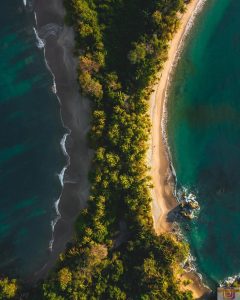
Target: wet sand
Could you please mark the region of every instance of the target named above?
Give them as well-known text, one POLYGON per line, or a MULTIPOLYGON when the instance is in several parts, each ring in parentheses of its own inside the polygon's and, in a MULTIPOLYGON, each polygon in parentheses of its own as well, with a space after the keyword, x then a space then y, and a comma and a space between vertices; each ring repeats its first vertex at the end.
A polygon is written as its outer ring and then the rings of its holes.
POLYGON ((34 10, 37 16, 37 30, 40 37, 46 41, 45 48, 46 59, 55 77, 57 94, 59 101, 61 117, 64 125, 70 132, 66 140, 66 149, 69 156, 69 166, 65 172, 63 189, 59 204, 59 212, 61 216, 55 227, 53 235, 54 240, 52 250, 49 254, 49 258, 45 265, 40 270, 35 273, 35 280, 45 276, 54 265, 60 253, 64 251, 67 243, 73 238, 74 230, 74 222, 80 210, 86 206, 89 194, 89 187, 88 176, 92 155, 92 151, 88 148, 87 141, 87 134, 90 124, 90 104, 89 100, 80 95, 77 80, 77 61, 73 54, 74 48, 74 36, 73 29, 64 25, 64 18, 65 12, 62 0, 35 0, 34 5, 34 10))

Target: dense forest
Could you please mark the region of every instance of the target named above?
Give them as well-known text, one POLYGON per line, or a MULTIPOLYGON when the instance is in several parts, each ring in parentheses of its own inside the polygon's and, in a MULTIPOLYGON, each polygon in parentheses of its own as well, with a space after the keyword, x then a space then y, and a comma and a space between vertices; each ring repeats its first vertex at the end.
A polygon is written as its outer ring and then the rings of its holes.
MULTIPOLYGON (((75 53, 79 61, 79 84, 81 93, 90 98, 92 105, 92 124, 89 136, 89 144, 95 150, 95 154, 89 179, 91 183, 91 189, 88 207, 81 212, 76 223, 75 238, 67 247, 66 252, 60 255, 58 263, 47 279, 27 294, 29 299, 68 300, 100 299, 167 300, 193 299, 191 293, 179 289, 180 262, 184 260, 188 254, 188 246, 171 234, 156 235, 153 229, 150 190, 151 186, 146 159, 150 129, 150 120, 148 114, 148 100, 159 71, 167 57, 168 44, 179 25, 179 13, 183 12, 188 1, 177 0, 64 0, 67 11, 66 22, 75 29, 76 45, 75 53)), ((0 299, 11 299, 16 293, 19 300, 21 289, 17 291, 16 282, 5 279, 5 284, 0 285, 0 299)))

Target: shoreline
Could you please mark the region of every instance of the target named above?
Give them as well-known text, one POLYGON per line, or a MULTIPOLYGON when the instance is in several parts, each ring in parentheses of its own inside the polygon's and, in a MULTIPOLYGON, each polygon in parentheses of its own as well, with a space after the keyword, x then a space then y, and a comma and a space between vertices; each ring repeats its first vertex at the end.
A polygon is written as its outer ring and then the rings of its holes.
POLYGON ((36 35, 40 48, 43 48, 46 65, 53 78, 53 83, 52 90, 58 101, 62 123, 66 131, 59 144, 66 159, 66 163, 58 176, 62 189, 60 196, 54 203, 56 217, 51 221, 52 237, 49 243, 49 249, 45 250, 49 252, 48 260, 40 270, 36 271, 30 281, 36 281, 46 276, 56 262, 60 253, 64 251, 68 242, 70 242, 74 234, 74 224, 80 210, 86 207, 90 186, 88 180, 88 176, 92 155, 92 151, 88 148, 87 141, 87 134, 90 124, 90 101, 84 97, 80 95, 77 80, 77 60, 73 55, 75 44, 73 29, 64 24, 65 11, 62 1, 54 0, 35 0, 33 7, 36 18, 36 35))
MULTIPOLYGON (((169 212, 173 210, 178 204, 174 194, 174 170, 171 164, 171 155, 169 151, 165 129, 167 118, 167 110, 166 106, 167 98, 167 93, 170 83, 171 76, 178 61, 180 53, 184 44, 185 38, 193 25, 196 16, 202 8, 206 1, 207 0, 192 0, 187 6, 186 10, 181 17, 181 22, 179 27, 173 38, 169 44, 168 54, 168 58, 162 69, 157 76, 158 80, 157 84, 154 86, 153 91, 150 97, 150 106, 149 113, 152 126, 149 151, 147 152, 148 163, 150 167, 150 173, 154 187, 151 191, 152 200, 152 213, 155 233, 156 232, 158 235, 162 233, 172 231, 172 224, 168 217, 169 212)), ((181 280, 191 279, 192 283, 185 288, 181 285, 181 289, 187 289, 191 290, 195 299, 200 298, 209 293, 209 289, 204 286, 196 272, 189 272, 181 276, 181 280)))

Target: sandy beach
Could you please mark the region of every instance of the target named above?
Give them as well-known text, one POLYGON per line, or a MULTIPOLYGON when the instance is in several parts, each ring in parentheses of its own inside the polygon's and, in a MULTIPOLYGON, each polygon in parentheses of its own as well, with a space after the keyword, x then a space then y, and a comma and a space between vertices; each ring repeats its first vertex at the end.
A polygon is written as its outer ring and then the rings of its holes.
POLYGON ((87 144, 87 134, 90 124, 90 104, 88 100, 80 95, 77 80, 77 61, 73 54, 74 48, 74 36, 73 29, 64 25, 64 18, 65 12, 62 0, 35 0, 34 5, 34 9, 37 19, 37 29, 39 36, 45 43, 45 52, 46 60, 55 78, 56 88, 57 92, 56 105, 59 100, 60 114, 63 124, 69 134, 67 136, 65 145, 69 158, 66 157, 67 168, 63 180, 64 185, 56 212, 59 216, 53 233, 52 250, 46 249, 49 253, 49 258, 45 265, 35 274, 35 280, 45 276, 54 265, 60 253, 64 251, 67 243, 72 239, 74 232, 74 222, 81 209, 85 207, 88 199, 89 191, 89 187, 88 176, 92 154, 87 144))
MULTIPOLYGON (((202 0, 194 0, 187 6, 187 10, 181 17, 181 23, 179 28, 169 45, 168 60, 166 61, 162 70, 158 75, 159 80, 155 87, 150 99, 150 117, 152 125, 150 148, 148 155, 148 160, 150 165, 151 175, 153 182, 152 196, 153 200, 152 205, 152 212, 154 224, 154 228, 157 234, 160 234, 167 231, 171 231, 171 223, 168 219, 168 214, 177 206, 177 202, 173 194, 174 180, 172 173, 167 146, 165 140, 166 140, 164 132, 166 94, 169 83, 169 79, 173 70, 173 66, 176 62, 180 48, 190 24, 192 20, 202 4, 202 0)), ((198 276, 194 273, 187 273, 180 278, 183 279, 191 279, 193 283, 188 286, 188 289, 192 290, 195 299, 206 299, 204 295, 208 290, 202 285, 198 276)))

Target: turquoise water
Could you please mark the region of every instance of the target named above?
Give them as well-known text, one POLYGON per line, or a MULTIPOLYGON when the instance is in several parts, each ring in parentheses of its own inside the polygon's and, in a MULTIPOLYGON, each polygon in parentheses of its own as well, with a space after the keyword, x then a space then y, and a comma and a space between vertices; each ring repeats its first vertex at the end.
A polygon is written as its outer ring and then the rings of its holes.
POLYGON ((0 272, 17 276, 27 276, 41 267, 49 254, 49 242, 52 236, 51 222, 56 216, 54 205, 61 191, 61 186, 57 175, 66 163, 59 144, 64 132, 59 114, 58 100, 51 90, 52 82, 51 76, 45 65, 43 51, 36 47, 36 39, 33 31, 34 19, 33 12, 25 10, 21 0, 2 1, 0 13, 0 129, 0 252, 1 256, 0 267, 0 272))
POLYGON ((229 276, 240 273, 240 29, 240 1, 234 0, 208 0, 207 4, 197 19, 196 24, 187 39, 185 47, 175 73, 169 94, 169 118, 168 127, 169 141, 173 162, 177 175, 177 187, 179 191, 184 187, 197 195, 201 208, 199 216, 196 220, 182 223, 182 227, 190 244, 192 253, 196 258, 198 269, 203 275, 208 284, 213 285, 229 276))

